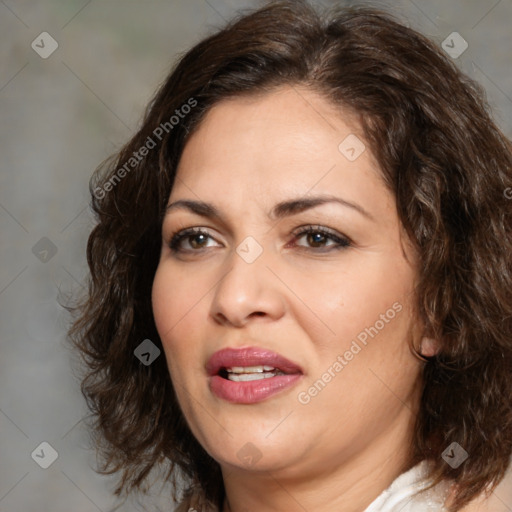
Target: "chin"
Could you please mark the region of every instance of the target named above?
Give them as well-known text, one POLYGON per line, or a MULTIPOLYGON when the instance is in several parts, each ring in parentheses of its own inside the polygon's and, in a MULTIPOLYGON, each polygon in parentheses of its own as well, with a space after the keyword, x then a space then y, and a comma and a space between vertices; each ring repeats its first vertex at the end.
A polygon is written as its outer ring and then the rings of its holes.
POLYGON ((258 422, 254 417, 231 423, 227 432, 217 425, 217 429, 210 426, 206 438, 201 443, 211 456, 222 466, 226 468, 236 468, 254 471, 275 471, 286 467, 301 459, 305 444, 302 440, 297 441, 299 436, 295 435, 288 429, 283 428, 279 433, 279 428, 273 431, 278 423, 265 420, 258 422), (300 447, 301 451, 296 450, 300 447))

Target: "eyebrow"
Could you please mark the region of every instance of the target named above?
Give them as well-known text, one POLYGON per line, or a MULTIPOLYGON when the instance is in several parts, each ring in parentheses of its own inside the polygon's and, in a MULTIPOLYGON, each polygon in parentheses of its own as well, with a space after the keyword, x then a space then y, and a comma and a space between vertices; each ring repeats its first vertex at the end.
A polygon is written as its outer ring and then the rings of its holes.
MULTIPOLYGON (((360 205, 335 196, 327 195, 294 199, 281 202, 274 206, 268 216, 271 220, 275 220, 294 215, 321 205, 329 203, 336 203, 354 210, 371 220, 375 222, 376 218, 372 215, 360 205)), ((223 221, 223 217, 220 212, 213 204, 201 201, 182 199, 169 204, 166 209, 166 215, 171 211, 177 209, 184 209, 203 217, 215 219, 223 221)))

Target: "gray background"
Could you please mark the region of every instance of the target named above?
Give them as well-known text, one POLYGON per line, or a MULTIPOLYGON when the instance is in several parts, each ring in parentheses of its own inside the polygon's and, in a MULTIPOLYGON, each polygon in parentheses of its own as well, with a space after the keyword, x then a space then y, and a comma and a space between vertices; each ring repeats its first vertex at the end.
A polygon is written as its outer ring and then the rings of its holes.
MULTIPOLYGON (((88 207, 88 180, 94 168, 133 134, 140 121, 144 107, 176 58, 243 6, 256 7, 259 2, 226 0, 157 1, 109 0, 5 0, 0 2, 0 109, 1 113, 0 204, 1 255, 0 283, 0 512, 27 512, 47 510, 54 512, 110 511, 118 502, 112 497, 113 479, 94 473, 95 458, 82 419, 86 411, 72 367, 72 352, 66 347, 65 334, 68 318, 56 300, 59 294, 79 290, 86 274, 85 246, 93 222, 88 207), (30 46, 44 30, 50 33, 60 46, 48 59, 42 59, 30 46), (42 441, 48 442, 58 453, 58 459, 47 469, 42 469, 30 456, 42 441)), ((458 31, 470 46, 455 62, 485 87, 497 121, 508 136, 512 136, 512 0, 405 0, 394 2, 372 2, 378 5, 388 5, 411 25, 441 43, 452 31, 458 31)), ((141 503, 131 500, 120 506, 119 511, 146 510, 159 503, 165 511, 173 508, 154 489, 154 497, 141 503)), ((496 509, 512 511, 512 475, 494 494, 496 509)))

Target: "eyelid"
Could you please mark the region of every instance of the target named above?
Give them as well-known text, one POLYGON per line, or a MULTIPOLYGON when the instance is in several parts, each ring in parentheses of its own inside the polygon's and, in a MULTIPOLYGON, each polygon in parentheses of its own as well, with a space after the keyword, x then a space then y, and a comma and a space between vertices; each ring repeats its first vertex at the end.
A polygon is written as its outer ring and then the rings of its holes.
POLYGON ((350 239, 346 236, 331 228, 318 224, 306 224, 295 228, 292 232, 293 235, 303 234, 303 233, 312 231, 315 232, 321 232, 325 234, 334 236, 335 237, 342 237, 348 240, 350 239))
MULTIPOLYGON (((316 225, 309 224, 296 228, 292 233, 295 238, 296 239, 310 233, 320 233, 335 242, 337 248, 350 247, 353 245, 353 241, 349 237, 330 228, 320 225, 316 225)), ((324 248, 326 249, 334 246, 328 246, 324 248)), ((309 248, 302 246, 298 246, 300 247, 309 248)))
MULTIPOLYGON (((175 246, 188 237, 194 235, 199 234, 203 234, 208 236, 208 238, 218 242, 215 237, 211 235, 207 228, 199 226, 195 226, 187 228, 178 229, 171 234, 169 238, 170 238, 167 244, 173 252, 199 252, 202 250, 200 249, 193 250, 187 249, 176 249, 175 246)), ((206 247, 201 249, 207 249, 206 247)))
MULTIPOLYGON (((333 250, 346 248, 354 246, 352 240, 344 234, 330 228, 320 225, 306 224, 296 228, 290 233, 293 238, 291 243, 296 242, 297 239, 311 233, 320 233, 333 243, 333 244, 322 247, 310 247, 294 244, 294 246, 302 250, 313 252, 329 252, 333 250)), ((182 240, 194 235, 206 235, 207 238, 219 243, 211 234, 206 227, 194 226, 193 227, 183 228, 173 231, 167 244, 174 253, 199 253, 212 247, 202 247, 198 249, 180 249, 179 246, 182 240)), ((289 247, 290 243, 285 246, 289 247)))

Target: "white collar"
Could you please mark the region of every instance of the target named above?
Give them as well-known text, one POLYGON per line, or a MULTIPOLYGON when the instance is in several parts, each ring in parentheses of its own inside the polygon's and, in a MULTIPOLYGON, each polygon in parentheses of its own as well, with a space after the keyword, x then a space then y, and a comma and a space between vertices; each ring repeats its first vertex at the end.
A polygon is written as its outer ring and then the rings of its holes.
POLYGON ((443 512, 445 509, 443 505, 447 495, 448 487, 440 484, 432 489, 415 496, 418 491, 428 486, 428 481, 426 480, 428 465, 427 461, 423 461, 396 478, 388 488, 384 491, 366 508, 364 512, 443 512))

